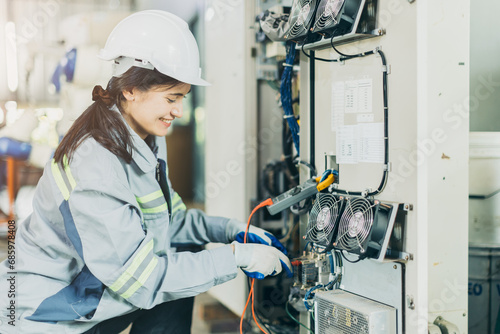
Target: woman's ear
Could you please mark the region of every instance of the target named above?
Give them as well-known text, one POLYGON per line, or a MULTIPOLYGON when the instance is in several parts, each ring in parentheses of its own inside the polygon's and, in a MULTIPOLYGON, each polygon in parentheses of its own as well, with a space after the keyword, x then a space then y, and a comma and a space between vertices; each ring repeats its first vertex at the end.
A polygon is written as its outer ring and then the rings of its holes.
POLYGON ((137 94, 137 90, 134 88, 133 88, 129 90, 123 90, 122 93, 126 100, 129 101, 135 101, 135 99, 137 94))

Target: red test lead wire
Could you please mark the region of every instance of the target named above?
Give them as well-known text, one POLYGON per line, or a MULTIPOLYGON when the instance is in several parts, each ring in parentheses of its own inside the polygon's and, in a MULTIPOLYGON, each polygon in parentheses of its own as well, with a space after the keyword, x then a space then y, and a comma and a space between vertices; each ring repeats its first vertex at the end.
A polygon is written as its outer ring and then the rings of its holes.
MULTIPOLYGON (((258 327, 263 333, 268 334, 260 325, 255 316, 254 305, 254 287, 255 279, 251 279, 251 286, 249 294, 240 320, 240 334, 243 334, 243 329, 242 329, 244 317, 249 303, 251 298, 252 302, 252 315, 254 320, 258 327)), ((248 242, 247 241, 247 235, 252 217, 255 212, 259 209, 266 206, 272 205, 273 203, 271 197, 258 205, 254 208, 249 216, 245 232, 244 239, 244 243, 248 242)))

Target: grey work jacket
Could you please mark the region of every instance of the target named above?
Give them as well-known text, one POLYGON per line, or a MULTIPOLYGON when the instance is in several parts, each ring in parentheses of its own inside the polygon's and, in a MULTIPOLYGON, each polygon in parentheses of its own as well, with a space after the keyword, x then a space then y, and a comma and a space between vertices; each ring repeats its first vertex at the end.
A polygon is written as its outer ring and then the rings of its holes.
POLYGON ((168 179, 172 211, 169 215, 167 202, 157 179, 159 168, 158 159, 166 160, 165 138, 157 138, 158 151, 157 155, 134 131, 129 128, 134 141, 133 161, 128 164, 104 148, 92 138, 86 139, 79 147, 70 163, 62 167, 50 161, 47 165, 37 187, 31 216, 19 224, 15 242, 16 258, 14 269, 5 261, 0 264, 0 333, 82 333, 100 322, 141 308, 148 309, 167 301, 196 295, 234 278, 238 272, 230 245, 195 253, 186 252, 176 253, 170 248, 176 244, 204 244, 210 242, 229 243, 225 231, 229 219, 218 217, 210 217, 197 210, 187 210, 178 194, 174 192, 168 179), (15 281, 15 299, 6 298, 12 280, 13 276, 15 281), (11 300, 15 300, 15 311, 12 313, 11 300))

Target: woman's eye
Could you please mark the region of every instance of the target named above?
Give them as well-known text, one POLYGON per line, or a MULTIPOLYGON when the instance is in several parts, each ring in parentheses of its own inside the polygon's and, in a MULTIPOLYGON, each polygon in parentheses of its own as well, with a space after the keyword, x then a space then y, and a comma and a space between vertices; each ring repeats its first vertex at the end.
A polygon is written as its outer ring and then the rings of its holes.
POLYGON ((177 101, 175 100, 174 100, 167 98, 167 101, 170 103, 174 103, 177 101))

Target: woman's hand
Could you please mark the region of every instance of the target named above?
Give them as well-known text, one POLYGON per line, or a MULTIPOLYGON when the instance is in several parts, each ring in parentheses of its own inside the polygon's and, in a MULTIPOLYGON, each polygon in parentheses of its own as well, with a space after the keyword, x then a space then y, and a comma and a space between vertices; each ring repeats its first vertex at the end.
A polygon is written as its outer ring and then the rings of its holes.
POLYGON ((237 266, 243 270, 248 277, 262 279, 268 276, 274 276, 280 273, 284 269, 288 277, 292 277, 291 264, 287 256, 277 249, 270 246, 259 244, 245 244, 234 241, 231 245, 234 251, 235 259, 237 266))
MULTIPOLYGON (((246 243, 253 243, 266 245, 274 247, 286 255, 287 253, 286 249, 272 233, 268 232, 263 229, 250 225, 249 230, 247 234, 247 238, 246 243)), ((229 242, 236 241, 240 243, 244 243, 244 237, 246 228, 246 224, 241 223, 235 220, 230 220, 226 227, 226 235, 228 238, 229 242)))

